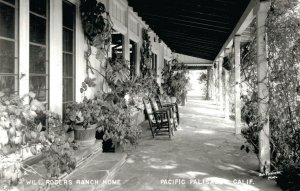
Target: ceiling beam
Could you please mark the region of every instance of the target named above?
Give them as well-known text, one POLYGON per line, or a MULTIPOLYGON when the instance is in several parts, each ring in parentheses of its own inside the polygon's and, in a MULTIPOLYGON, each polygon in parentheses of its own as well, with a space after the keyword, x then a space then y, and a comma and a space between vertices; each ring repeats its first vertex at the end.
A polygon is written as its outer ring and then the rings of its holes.
POLYGON ((191 46, 196 48, 209 50, 215 52, 216 52, 216 47, 205 46, 193 43, 194 42, 184 41, 186 42, 171 41, 169 40, 165 42, 168 44, 175 44, 183 46, 181 47, 191 46))
MULTIPOLYGON (((227 33, 230 31, 227 29, 223 30, 214 28, 206 27, 202 25, 203 26, 199 26, 199 23, 196 27, 196 25, 188 24, 176 21, 171 21, 169 22, 164 22, 168 25, 172 24, 177 26, 180 25, 178 26, 183 26, 191 28, 204 30, 207 31, 212 31, 218 33, 227 33)), ((151 21, 155 20, 161 22, 159 23, 163 22, 159 19, 150 17, 147 17, 148 22, 149 20, 153 20, 151 21)), ((151 25, 150 22, 147 23, 150 25, 151 25)), ((142 14, 141 14, 142 16, 144 15, 142 14)))
POLYGON ((195 24, 199 25, 206 26, 214 28, 224 29, 226 30, 230 30, 230 27, 225 27, 223 23, 222 25, 221 22, 219 25, 213 24, 209 24, 202 22, 190 21, 190 19, 188 20, 179 19, 174 17, 169 17, 160 15, 145 13, 142 14, 147 16, 147 17, 159 19, 161 22, 161 19, 168 20, 176 22, 184 23, 195 24))
POLYGON ((216 51, 202 50, 204 49, 194 46, 186 45, 182 45, 174 43, 170 43, 172 42, 168 43, 168 44, 171 48, 173 47, 177 47, 174 49, 178 48, 190 50, 192 50, 196 52, 203 52, 211 54, 216 54, 216 51))
POLYGON ((237 24, 226 41, 225 42, 217 55, 214 60, 217 60, 223 53, 226 48, 231 44, 232 44, 233 39, 235 36, 236 35, 241 35, 242 33, 249 25, 254 18, 253 11, 256 6, 257 0, 251 0, 248 5, 242 16, 240 18, 237 24))
POLYGON ((204 36, 200 36, 200 34, 197 36, 193 36, 183 32, 179 32, 168 30, 162 29, 158 29, 156 30, 164 35, 175 37, 179 37, 181 38, 195 40, 193 41, 205 42, 213 44, 213 43, 217 45, 222 45, 222 42, 219 41, 222 41, 225 39, 220 39, 216 38, 212 39, 211 38, 207 38, 204 36))

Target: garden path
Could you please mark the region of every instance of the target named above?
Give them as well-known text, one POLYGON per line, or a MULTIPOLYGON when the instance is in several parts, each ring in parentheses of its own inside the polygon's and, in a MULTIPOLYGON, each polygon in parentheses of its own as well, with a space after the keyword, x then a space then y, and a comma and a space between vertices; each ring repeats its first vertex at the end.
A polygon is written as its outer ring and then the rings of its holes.
MULTIPOLYGON (((257 172, 258 166, 258 160, 254 154, 241 151, 240 147, 243 143, 243 138, 234 134, 234 123, 231 121, 226 121, 218 110, 218 106, 211 101, 202 100, 200 97, 189 97, 186 107, 180 107, 180 115, 181 123, 179 128, 172 140, 170 141, 167 136, 159 136, 154 139, 152 138, 149 130, 144 132, 142 139, 137 147, 129 151, 127 160, 120 170, 116 172, 114 180, 120 180, 120 185, 106 185, 105 191, 143 191, 147 190, 160 191, 181 191, 185 190, 216 191, 276 191, 281 189, 276 187, 275 182, 259 177, 257 172), (216 182, 218 184, 204 184, 206 181, 216 182)), ((142 125, 146 130, 149 126, 147 120, 142 125)))

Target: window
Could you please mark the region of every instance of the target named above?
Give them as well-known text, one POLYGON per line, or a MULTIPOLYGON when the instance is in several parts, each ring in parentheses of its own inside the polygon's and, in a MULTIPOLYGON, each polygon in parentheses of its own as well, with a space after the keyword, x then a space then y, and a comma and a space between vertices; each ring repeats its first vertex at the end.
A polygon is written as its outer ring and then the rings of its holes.
POLYGON ((135 75, 136 63, 136 50, 137 52, 136 43, 134 41, 130 40, 130 76, 132 79, 135 75))
POLYGON ((116 58, 123 58, 124 56, 123 57, 124 52, 123 49, 124 37, 121 33, 114 31, 112 34, 111 51, 112 56, 111 54, 111 56, 113 59, 116 58))
POLYGON ((155 73, 156 75, 157 73, 157 54, 152 53, 152 69, 155 73))
POLYGON ((18 76, 19 72, 18 67, 19 63, 18 56, 18 14, 17 1, 13 0, 0 0, 0 92, 11 94, 18 92, 18 76))
POLYGON ((65 108, 65 105, 74 101, 75 95, 74 90, 75 90, 74 86, 75 82, 74 76, 75 70, 75 57, 74 50, 75 44, 74 40, 75 32, 75 6, 69 2, 63 1, 63 55, 63 108, 65 108))
POLYGON ((48 103, 49 73, 48 68, 49 66, 48 51, 48 0, 30 0, 30 27, 29 56, 30 60, 29 69, 29 90, 35 93, 38 100, 43 102, 48 103))

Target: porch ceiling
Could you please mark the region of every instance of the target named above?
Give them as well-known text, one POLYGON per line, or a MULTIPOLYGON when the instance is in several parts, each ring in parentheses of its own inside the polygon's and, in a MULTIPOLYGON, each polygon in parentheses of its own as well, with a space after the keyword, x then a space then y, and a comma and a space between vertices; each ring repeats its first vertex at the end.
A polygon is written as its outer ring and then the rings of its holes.
POLYGON ((211 60, 214 60, 225 42, 236 25, 239 19, 242 15, 250 1, 251 0, 171 0, 128 0, 129 5, 143 18, 154 32, 175 52, 188 55, 211 60))

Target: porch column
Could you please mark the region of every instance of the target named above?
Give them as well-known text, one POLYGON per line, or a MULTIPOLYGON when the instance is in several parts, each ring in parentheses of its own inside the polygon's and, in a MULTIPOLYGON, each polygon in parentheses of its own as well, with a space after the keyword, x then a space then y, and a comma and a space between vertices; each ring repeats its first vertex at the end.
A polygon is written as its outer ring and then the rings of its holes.
POLYGON ((219 92, 218 90, 219 98, 219 109, 222 113, 223 111, 223 86, 222 77, 223 61, 223 57, 220 57, 219 59, 218 68, 219 66, 218 71, 218 78, 219 92))
POLYGON ((241 134, 241 109, 240 90, 240 44, 241 38, 239 35, 234 37, 234 56, 235 62, 234 60, 235 68, 235 131, 237 135, 241 134))
POLYGON ((208 67, 207 70, 207 85, 206 89, 207 87, 206 98, 208 101, 210 98, 210 91, 211 87, 210 83, 211 79, 210 81, 211 75, 210 69, 212 69, 208 67))
MULTIPOLYGON (((140 69, 141 55, 141 51, 140 51, 142 44, 142 40, 139 40, 136 44, 137 45, 136 48, 136 66, 135 70, 136 76, 140 76, 140 69)), ((138 24, 138 28, 140 36, 142 34, 142 30, 140 24, 138 24)), ((139 38, 141 39, 141 37, 139 38)))
POLYGON ((225 85, 224 89, 225 93, 225 119, 229 120, 229 112, 230 114, 229 109, 229 76, 228 72, 229 74, 228 70, 225 69, 224 72, 225 70, 225 80, 224 78, 225 85))
POLYGON ((267 84, 268 80, 268 66, 266 50, 266 30, 265 23, 267 16, 268 11, 270 6, 269 1, 264 1, 260 0, 258 4, 256 16, 257 30, 257 55, 258 89, 258 101, 259 99, 258 108, 258 113, 262 118, 263 122, 264 120, 263 129, 259 133, 259 152, 260 172, 270 172, 270 142, 269 138, 270 134, 269 129, 269 113, 268 108, 269 96, 267 84))
POLYGON ((209 72, 210 70, 209 74, 210 72, 209 79, 209 99, 212 100, 213 98, 213 82, 214 84, 213 79, 213 67, 210 67, 209 72))
MULTIPOLYGON (((224 86, 225 100, 225 108, 224 112, 225 116, 225 119, 229 120, 230 109, 229 106, 229 71, 226 69, 224 69, 225 76, 224 79, 224 84, 225 88, 224 86)), ((230 48, 226 48, 224 52, 225 56, 227 56, 228 57, 230 53, 230 48)))
POLYGON ((215 95, 213 95, 214 101, 217 105, 218 101, 218 88, 217 84, 218 76, 217 78, 218 69, 218 65, 216 60, 214 64, 216 64, 216 68, 214 68, 213 77, 214 75, 214 90, 213 94, 215 95))
POLYGON ((130 47, 129 43, 130 45, 129 30, 129 6, 127 7, 126 16, 126 21, 125 19, 127 30, 126 34, 124 34, 123 41, 123 53, 124 59, 130 61, 130 47))
POLYGON ((214 100, 214 68, 212 65, 211 70, 211 99, 214 100))

